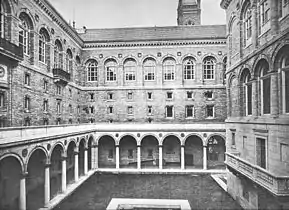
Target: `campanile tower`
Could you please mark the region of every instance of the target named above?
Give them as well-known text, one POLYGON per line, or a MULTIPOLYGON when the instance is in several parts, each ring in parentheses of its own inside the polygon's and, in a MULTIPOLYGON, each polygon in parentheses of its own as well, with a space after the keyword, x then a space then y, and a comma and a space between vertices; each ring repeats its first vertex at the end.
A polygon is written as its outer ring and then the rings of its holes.
POLYGON ((178 20, 177 18, 178 25, 200 25, 201 23, 201 0, 179 0, 178 11, 178 20))

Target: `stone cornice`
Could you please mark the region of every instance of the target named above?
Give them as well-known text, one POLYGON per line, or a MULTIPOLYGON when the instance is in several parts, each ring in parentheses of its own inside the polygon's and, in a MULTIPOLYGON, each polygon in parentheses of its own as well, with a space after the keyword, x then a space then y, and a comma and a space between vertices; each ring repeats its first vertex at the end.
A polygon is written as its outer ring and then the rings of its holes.
POLYGON ((227 9, 230 4, 232 1, 233 0, 222 0, 220 4, 221 8, 223 9, 227 9))
POLYGON ((72 29, 71 27, 60 14, 47 0, 33 0, 50 18, 57 24, 77 43, 81 46, 83 46, 83 41, 77 33, 77 32, 72 29))
POLYGON ((225 39, 213 40, 193 40, 195 41, 190 40, 186 40, 168 41, 152 41, 132 42, 111 42, 93 43, 85 42, 84 45, 84 49, 89 48, 102 48, 121 47, 139 47, 158 46, 174 46, 179 45, 177 46, 184 45, 217 45, 221 44, 222 45, 226 45, 226 39, 224 38, 225 39))

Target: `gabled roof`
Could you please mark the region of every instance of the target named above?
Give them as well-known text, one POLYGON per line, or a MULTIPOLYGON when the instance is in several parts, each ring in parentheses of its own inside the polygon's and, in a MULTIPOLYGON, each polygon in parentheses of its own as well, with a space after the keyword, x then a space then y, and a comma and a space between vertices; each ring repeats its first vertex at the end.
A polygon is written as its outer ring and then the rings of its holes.
POLYGON ((147 41, 170 40, 188 40, 215 39, 217 38, 222 39, 226 38, 226 25, 197 25, 195 26, 179 26, 157 27, 146 27, 124 28, 98 29, 87 29, 85 33, 79 35, 85 42, 113 42, 136 41, 147 41))

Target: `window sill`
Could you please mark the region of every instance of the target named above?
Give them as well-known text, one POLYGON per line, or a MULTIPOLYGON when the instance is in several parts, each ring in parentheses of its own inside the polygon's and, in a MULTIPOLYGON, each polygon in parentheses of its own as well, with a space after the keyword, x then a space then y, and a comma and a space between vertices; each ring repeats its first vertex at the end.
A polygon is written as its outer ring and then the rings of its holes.
POLYGON ((186 119, 191 120, 191 119, 195 119, 195 117, 186 117, 186 119))
POLYGON ((31 111, 26 109, 25 111, 24 109, 24 113, 31 113, 31 111))
POLYGON ((288 14, 284 14, 283 16, 279 18, 279 21, 281 21, 285 19, 285 18, 289 16, 289 12, 288 14))
POLYGON ((44 63, 43 61, 39 61, 39 63, 43 65, 48 66, 48 64, 46 64, 44 60, 44 63))
POLYGON ((204 119, 210 120, 215 119, 215 117, 208 117, 204 119))
POLYGON ((28 89, 32 89, 30 85, 25 85, 24 83, 24 87, 28 89))

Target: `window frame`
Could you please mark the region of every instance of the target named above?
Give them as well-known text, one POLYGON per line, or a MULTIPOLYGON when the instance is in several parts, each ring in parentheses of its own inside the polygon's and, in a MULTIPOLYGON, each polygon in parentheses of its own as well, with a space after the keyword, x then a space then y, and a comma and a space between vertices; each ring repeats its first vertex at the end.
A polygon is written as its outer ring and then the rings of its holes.
POLYGON ((116 61, 112 60, 111 60, 107 62, 106 62, 105 66, 106 78, 106 82, 116 82, 117 80, 117 65, 116 61))
POLYGON ((128 59, 124 64, 124 77, 126 82, 132 82, 136 81, 136 71, 137 65, 135 60, 133 59, 128 59))
POLYGON ((163 66, 163 77, 164 81, 175 81, 176 63, 176 61, 172 58, 168 58, 164 60, 163 63, 162 68, 163 66))
POLYGON ((155 81, 156 79, 156 63, 155 59, 149 58, 150 59, 146 59, 143 64, 144 80, 145 81, 155 81))
POLYGON ((216 58, 215 58, 211 56, 207 56, 209 57, 205 57, 203 61, 203 76, 204 80, 215 80, 216 64, 216 58))
POLYGON ((0 8, 1 6, 0 13, 0 36, 1 38, 5 38, 5 33, 6 29, 5 31, 6 23, 5 25, 6 21, 6 15, 4 1, 1 1, 0 8))
POLYGON ((46 64, 46 38, 44 34, 42 33, 40 33, 39 38, 39 53, 38 51, 39 55, 38 58, 40 63, 46 64))
POLYGON ((87 66, 87 82, 97 82, 98 80, 98 63, 96 61, 92 61, 88 63, 87 66))
POLYGON ((173 119, 174 117, 174 106, 172 105, 167 105, 165 108, 165 114, 167 119, 173 119), (168 108, 171 108, 171 112, 172 116, 168 116, 168 108))
POLYGON ((209 119, 215 118, 215 105, 212 105, 208 104, 207 106, 206 104, 206 118, 209 119), (214 108, 212 110, 213 116, 208 116, 208 108, 210 107, 214 108))
POLYGON ((193 105, 186 105, 185 110, 186 118, 191 119, 191 118, 195 118, 195 106, 193 105), (191 109, 192 116, 189 116, 188 113, 189 109, 191 109))
POLYGON ((19 47, 22 47, 24 56, 25 55, 29 55, 29 49, 30 33, 29 27, 26 19, 25 21, 25 18, 20 18, 19 31, 19 47))
POLYGON ((195 78, 195 59, 191 58, 188 58, 184 60, 183 67, 184 76, 184 80, 194 80, 195 78), (189 68, 191 69, 188 69, 189 68))

